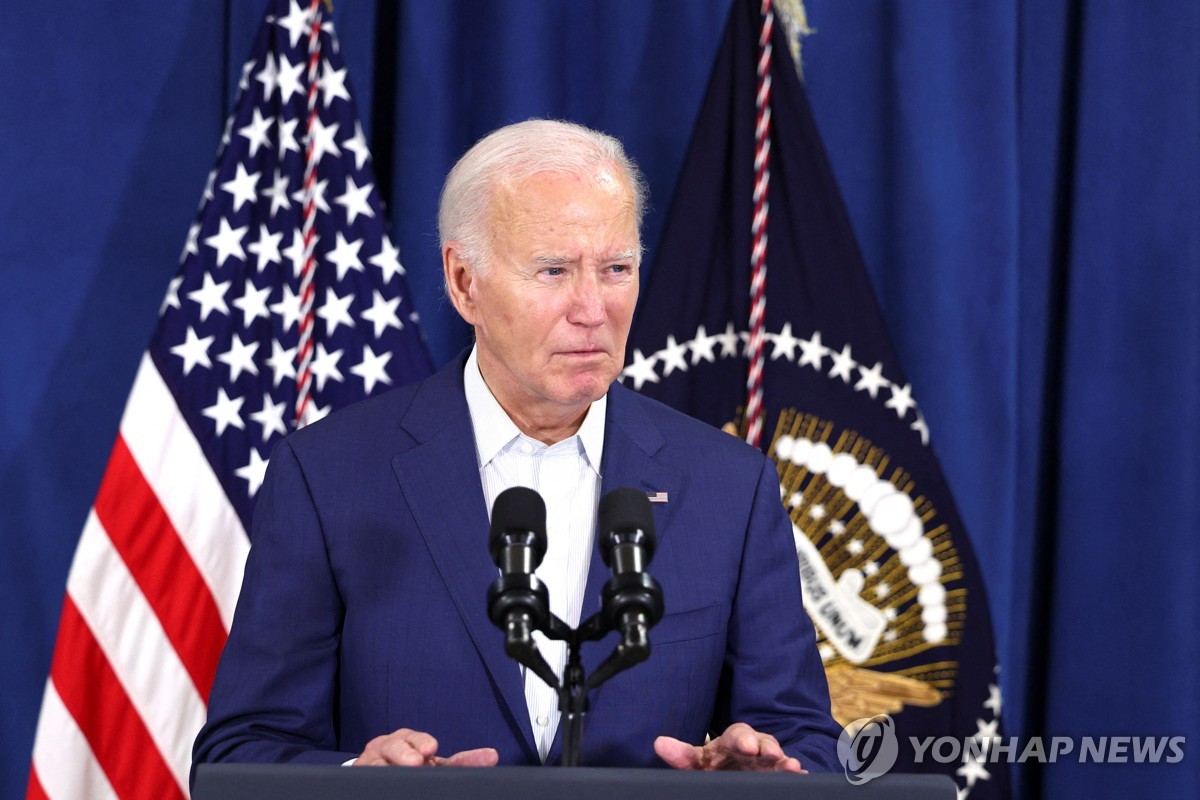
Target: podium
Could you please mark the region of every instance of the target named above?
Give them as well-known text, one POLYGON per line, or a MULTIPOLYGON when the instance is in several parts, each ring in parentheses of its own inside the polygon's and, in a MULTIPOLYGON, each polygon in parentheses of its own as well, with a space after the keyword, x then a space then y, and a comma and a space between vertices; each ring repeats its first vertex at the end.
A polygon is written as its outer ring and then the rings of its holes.
POLYGON ((462 768, 339 767, 302 765, 208 764, 198 766, 193 800, 440 800, 562 800, 614 800, 730 800, 735 797, 766 800, 955 800, 956 784, 946 775, 885 775, 861 786, 852 786, 841 773, 804 775, 719 772, 687 772, 664 769, 524 767, 462 768))

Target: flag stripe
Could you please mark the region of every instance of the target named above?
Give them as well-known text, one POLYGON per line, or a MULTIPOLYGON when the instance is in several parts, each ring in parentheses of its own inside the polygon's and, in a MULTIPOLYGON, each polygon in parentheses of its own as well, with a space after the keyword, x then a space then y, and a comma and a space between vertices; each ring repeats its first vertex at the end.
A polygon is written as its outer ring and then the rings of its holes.
POLYGON ((121 435, 187 551, 204 578, 218 607, 225 630, 231 625, 250 542, 236 512, 223 490, 196 437, 181 415, 175 400, 149 354, 143 357, 121 424, 121 435))
POLYGON ((122 437, 118 437, 95 503, 95 514, 161 623, 203 698, 207 699, 226 633, 212 595, 136 463, 122 437))
POLYGON ((64 705, 51 680, 47 680, 36 734, 31 773, 27 796, 28 800, 39 797, 68 798, 87 798, 91 800, 115 800, 116 796, 82 732, 64 705))
POLYGON ((49 800, 38 779, 36 769, 31 769, 26 796, 27 800, 49 800))
POLYGON ((157 618, 93 512, 86 523, 68 585, 68 591, 148 730, 181 786, 186 786, 192 743, 206 716, 205 704, 157 618))
POLYGON ((59 628, 59 645, 51 669, 51 677, 67 711, 74 718, 117 794, 121 797, 185 798, 184 794, 154 743, 99 646, 68 593, 65 600, 59 628))

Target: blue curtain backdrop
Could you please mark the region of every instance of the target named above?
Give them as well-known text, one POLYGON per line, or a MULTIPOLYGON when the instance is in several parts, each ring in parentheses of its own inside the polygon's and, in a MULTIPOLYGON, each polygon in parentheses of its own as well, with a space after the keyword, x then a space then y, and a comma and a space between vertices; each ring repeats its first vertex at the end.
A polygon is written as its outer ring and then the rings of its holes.
MULTIPOLYGON (((1001 657, 1007 733, 1022 735, 1185 735, 1186 758, 1175 766, 1059 764, 1016 773, 1026 797, 1200 796, 1200 505, 1200 5, 1188 0, 1133 3, 1048 0, 983 4, 807 0, 811 34, 802 50, 809 94, 891 332, 984 570, 1001 657)), ((0 29, 0 737, 0 796, 21 796, 69 562, 111 447, 122 407, 195 210, 263 4, 257 0, 97 3, 14 4, 0 29)), ((730 1, 452 2, 338 0, 334 15, 433 358, 441 364, 466 343, 466 331, 442 299, 434 217, 441 177, 472 140, 501 124, 534 115, 571 118, 621 136, 649 175, 653 199, 645 240, 652 257, 730 1)))

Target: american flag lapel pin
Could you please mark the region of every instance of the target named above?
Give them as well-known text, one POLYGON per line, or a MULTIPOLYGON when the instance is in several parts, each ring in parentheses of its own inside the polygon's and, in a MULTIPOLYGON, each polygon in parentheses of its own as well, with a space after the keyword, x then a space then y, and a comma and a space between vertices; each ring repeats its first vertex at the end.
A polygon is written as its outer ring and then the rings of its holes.
POLYGON ((666 504, 668 501, 668 493, 664 491, 647 491, 646 495, 650 503, 659 503, 666 504))

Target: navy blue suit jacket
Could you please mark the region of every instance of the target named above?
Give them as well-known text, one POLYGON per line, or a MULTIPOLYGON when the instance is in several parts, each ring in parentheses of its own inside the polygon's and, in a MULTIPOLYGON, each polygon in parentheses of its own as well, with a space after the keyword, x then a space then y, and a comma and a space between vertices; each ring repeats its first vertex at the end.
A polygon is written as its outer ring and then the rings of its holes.
MULTIPOLYGON (((463 358, 428 379, 348 408, 288 437, 274 452, 258 500, 242 594, 210 697, 208 721, 195 743, 195 762, 224 761, 339 763, 357 755, 371 738, 405 727, 432 733, 443 755, 478 747, 495 747, 503 764, 539 764, 519 668, 503 651, 503 634, 487 618, 485 594, 498 574, 485 546, 489 525, 462 378, 463 358)), ((615 384, 609 392, 601 491, 625 486, 668 493, 669 503, 653 505, 660 546, 648 570, 663 586, 666 614, 651 632, 652 656, 593 692, 583 740, 585 765, 661 765, 651 746, 656 735, 669 735, 694 743, 738 720, 773 735, 810 770, 836 770, 835 743, 840 730, 831 718, 825 677, 802 600, 790 525, 781 504, 775 468, 762 454, 738 440, 615 384)), ((596 551, 590 565, 582 618, 596 611, 607 572, 596 551)), ((588 674, 614 647, 615 634, 583 647, 588 674)), ((561 729, 546 763, 560 760, 561 729)))

